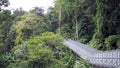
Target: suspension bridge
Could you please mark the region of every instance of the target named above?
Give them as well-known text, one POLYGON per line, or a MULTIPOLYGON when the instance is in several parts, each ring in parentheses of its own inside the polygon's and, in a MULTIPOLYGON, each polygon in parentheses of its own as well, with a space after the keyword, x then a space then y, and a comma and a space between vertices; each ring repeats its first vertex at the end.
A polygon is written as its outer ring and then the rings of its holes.
POLYGON ((102 67, 115 68, 120 68, 120 50, 116 50, 102 51, 98 50, 88 46, 76 41, 69 39, 68 39, 64 41, 65 45, 70 48, 70 49, 80 57, 84 59, 90 64, 102 67))

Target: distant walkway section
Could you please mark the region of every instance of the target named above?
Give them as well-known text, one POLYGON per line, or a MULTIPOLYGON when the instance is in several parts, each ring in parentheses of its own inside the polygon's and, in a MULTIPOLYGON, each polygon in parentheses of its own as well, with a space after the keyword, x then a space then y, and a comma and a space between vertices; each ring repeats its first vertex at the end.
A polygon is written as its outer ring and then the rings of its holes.
POLYGON ((75 53, 82 58, 88 60, 86 61, 90 64, 101 66, 103 67, 116 68, 120 68, 120 50, 116 50, 106 51, 101 51, 88 46, 76 41, 69 39, 68 39, 64 41, 65 45, 71 49, 71 51, 72 49, 74 53, 75 53))

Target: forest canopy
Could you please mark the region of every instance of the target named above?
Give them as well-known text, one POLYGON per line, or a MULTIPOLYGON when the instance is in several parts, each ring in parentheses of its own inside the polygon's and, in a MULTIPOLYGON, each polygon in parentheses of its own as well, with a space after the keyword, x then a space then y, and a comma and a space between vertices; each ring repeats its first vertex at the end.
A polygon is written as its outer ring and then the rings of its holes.
POLYGON ((30 11, 26 11, 21 8, 17 9, 13 11, 4 9, 4 7, 6 7, 10 5, 9 0, 0 0, 0 52, 0 67, 3 68, 55 68, 90 68, 89 64, 87 64, 84 60, 80 58, 76 55, 68 48, 62 43, 64 40, 70 38, 78 41, 94 48, 105 51, 106 50, 112 50, 119 49, 120 47, 120 0, 57 0, 55 1, 55 5, 54 7, 50 7, 48 12, 44 15, 44 11, 45 10, 40 7, 36 7, 30 11))

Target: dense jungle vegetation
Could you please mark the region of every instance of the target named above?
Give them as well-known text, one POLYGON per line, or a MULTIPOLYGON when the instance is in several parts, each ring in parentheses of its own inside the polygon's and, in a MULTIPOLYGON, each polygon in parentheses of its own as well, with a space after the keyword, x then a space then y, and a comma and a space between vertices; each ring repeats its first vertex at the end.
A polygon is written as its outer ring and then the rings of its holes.
POLYGON ((3 8, 9 6, 9 1, 7 0, 0 0, 0 68, 90 68, 90 67, 84 60, 80 58, 72 52, 72 51, 62 44, 62 41, 67 38, 77 40, 83 43, 100 50, 106 50, 119 49, 120 47, 120 0, 55 0, 55 5, 54 7, 50 7, 48 12, 47 14, 43 14, 43 9, 39 7, 36 7, 28 12, 29 11, 25 11, 21 8, 17 9, 12 12, 11 10, 6 10, 3 8))

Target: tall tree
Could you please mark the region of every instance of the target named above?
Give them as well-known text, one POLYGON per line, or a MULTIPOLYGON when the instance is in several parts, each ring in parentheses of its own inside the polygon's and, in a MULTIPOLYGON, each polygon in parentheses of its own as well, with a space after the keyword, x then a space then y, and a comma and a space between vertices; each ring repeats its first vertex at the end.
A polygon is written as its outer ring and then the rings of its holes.
POLYGON ((29 39, 30 36, 34 36, 39 35, 44 32, 48 30, 48 25, 50 25, 45 22, 44 21, 44 17, 42 16, 36 15, 38 14, 30 13, 25 13, 25 14, 21 16, 21 20, 17 22, 13 25, 13 30, 14 28, 16 33, 17 33, 15 41, 16 45, 17 44, 21 43, 23 40, 29 39))
POLYGON ((43 15, 44 11, 44 9, 39 7, 34 7, 30 12, 40 15, 43 15))
POLYGON ((7 46, 7 42, 6 42, 8 34, 8 33, 12 24, 12 20, 14 18, 11 16, 11 12, 9 10, 5 10, 2 12, 0 12, 0 40, 1 46, 5 47, 1 49, 1 50, 5 48, 6 51, 7 46))
POLYGON ((14 21, 17 22, 15 21, 20 21, 21 20, 21 16, 25 14, 27 12, 25 11, 21 8, 17 8, 19 9, 14 10, 12 15, 14 18, 13 22, 14 21))
POLYGON ((8 0, 0 0, 0 11, 4 10, 3 9, 2 7, 6 7, 10 4, 8 0))
POLYGON ((120 23, 119 16, 120 18, 119 8, 120 10, 119 6, 120 2, 119 0, 96 0, 96 7, 97 5, 96 10, 97 11, 94 17, 95 25, 96 23, 96 28, 95 33, 91 42, 94 47, 101 49, 112 49, 116 48, 115 49, 119 47, 120 46, 116 43, 120 40, 118 38, 120 34, 119 30, 120 28, 119 29, 120 24, 119 21, 120 23))

